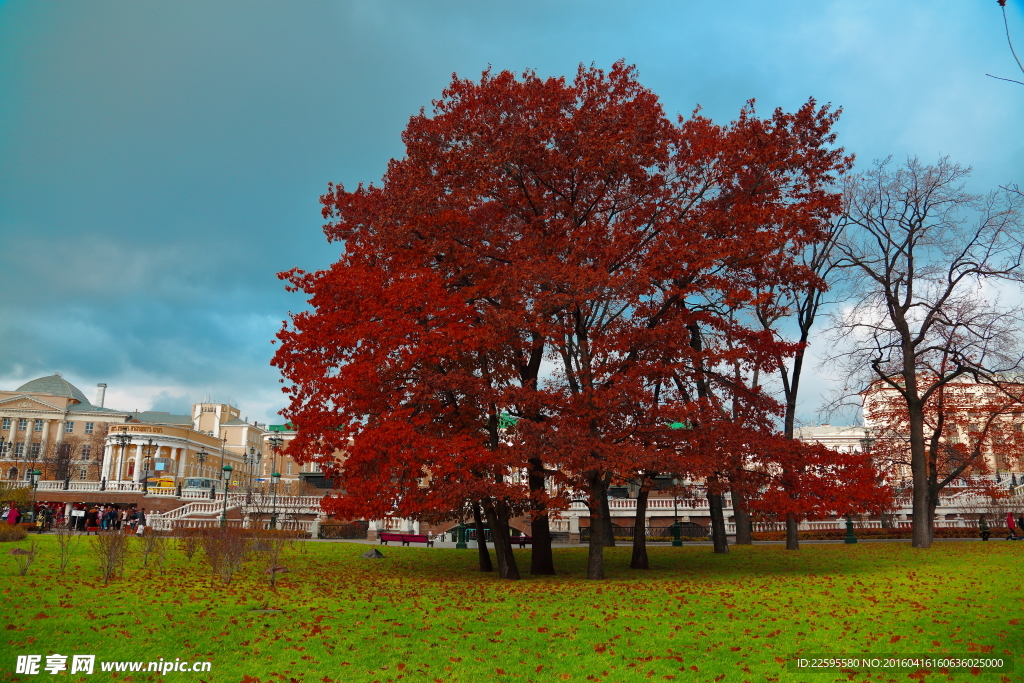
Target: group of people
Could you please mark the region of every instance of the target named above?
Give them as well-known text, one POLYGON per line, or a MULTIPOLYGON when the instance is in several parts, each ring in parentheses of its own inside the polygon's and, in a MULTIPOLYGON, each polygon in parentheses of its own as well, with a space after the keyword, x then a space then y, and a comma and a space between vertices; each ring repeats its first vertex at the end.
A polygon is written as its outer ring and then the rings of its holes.
POLYGON ((87 532, 110 531, 122 531, 142 534, 147 524, 145 508, 138 509, 134 507, 122 508, 115 505, 101 505, 99 506, 89 506, 86 510, 81 524, 87 532))
POLYGON ((146 508, 137 509, 133 506, 124 508, 114 505, 76 505, 74 509, 82 514, 73 513, 66 520, 63 504, 40 503, 36 505, 35 515, 30 518, 22 512, 18 504, 11 502, 5 504, 0 512, 0 518, 11 526, 34 520, 40 532, 67 524, 71 528, 89 533, 112 530, 122 530, 126 532, 142 533, 147 525, 146 508))
MULTIPOLYGON (((1008 512, 1006 518, 1006 524, 1008 531, 1008 535, 1007 540, 1020 540, 1024 539, 1024 513, 1015 520, 1012 512, 1008 512)), ((983 541, 989 540, 991 534, 989 526, 984 515, 979 517, 979 527, 980 535, 983 541)))

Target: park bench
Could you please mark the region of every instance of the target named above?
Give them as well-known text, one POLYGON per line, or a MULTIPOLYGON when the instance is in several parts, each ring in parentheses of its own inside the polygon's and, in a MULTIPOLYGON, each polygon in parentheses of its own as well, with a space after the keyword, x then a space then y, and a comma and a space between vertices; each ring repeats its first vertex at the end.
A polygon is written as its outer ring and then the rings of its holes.
POLYGON ((512 536, 511 538, 513 543, 518 543, 520 548, 524 548, 528 544, 532 544, 532 536, 524 535, 519 536, 512 536))
POLYGON ((379 533, 379 538, 382 545, 387 545, 389 541, 401 542, 403 546, 408 546, 411 542, 426 543, 428 547, 433 547, 434 541, 425 535, 413 534, 387 533, 379 533))

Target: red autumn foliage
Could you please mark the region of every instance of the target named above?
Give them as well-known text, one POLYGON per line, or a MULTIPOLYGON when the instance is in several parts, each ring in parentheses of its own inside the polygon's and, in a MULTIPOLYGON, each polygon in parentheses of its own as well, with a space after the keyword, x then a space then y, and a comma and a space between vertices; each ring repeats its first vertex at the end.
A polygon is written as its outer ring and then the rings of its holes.
MULTIPOLYGON (((565 501, 549 497, 544 479, 587 492, 596 519, 611 479, 652 468, 706 478, 722 467, 719 456, 687 446, 698 435, 705 444, 729 424, 721 408, 726 400, 744 403, 765 435, 773 402, 728 374, 738 364, 767 368, 789 347, 769 333, 743 325, 729 311, 753 298, 756 285, 812 286, 817 279, 794 258, 794 250, 820 237, 819 226, 840 208, 831 183, 850 163, 831 146, 837 113, 810 101, 796 112, 757 118, 751 104, 727 127, 696 114, 674 123, 666 117, 655 95, 637 82, 635 70, 619 62, 609 72, 581 67, 574 80, 485 72, 479 82, 455 79, 428 114, 413 116, 403 136, 407 156, 391 162, 381 186, 333 187, 322 198, 328 239, 345 243, 342 258, 326 271, 281 273, 292 290, 307 293, 311 310, 293 315, 274 361, 286 378, 291 401, 284 415, 300 429, 288 450, 306 460, 345 450, 343 493, 323 503, 343 517, 446 517, 469 501, 480 501, 497 539, 509 516, 532 508, 535 520, 565 501), (501 412, 519 419, 509 434, 498 427, 501 412), (672 431, 667 424, 687 420, 696 428, 672 431), (555 367, 542 375, 544 359, 555 367)), ((518 577, 511 550, 498 545, 501 576, 518 577)), ((592 541, 590 577, 602 577, 600 539, 592 541)), ((546 546, 535 537, 534 554, 546 546)))

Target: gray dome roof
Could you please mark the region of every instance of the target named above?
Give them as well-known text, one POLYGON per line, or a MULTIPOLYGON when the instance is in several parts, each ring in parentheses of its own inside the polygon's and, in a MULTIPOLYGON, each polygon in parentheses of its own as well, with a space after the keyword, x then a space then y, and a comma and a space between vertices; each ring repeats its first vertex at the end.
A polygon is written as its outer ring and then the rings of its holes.
POLYGON ((82 403, 89 404, 85 396, 81 391, 58 374, 39 378, 31 381, 23 385, 17 389, 18 392, 33 393, 41 393, 66 397, 74 399, 82 403))

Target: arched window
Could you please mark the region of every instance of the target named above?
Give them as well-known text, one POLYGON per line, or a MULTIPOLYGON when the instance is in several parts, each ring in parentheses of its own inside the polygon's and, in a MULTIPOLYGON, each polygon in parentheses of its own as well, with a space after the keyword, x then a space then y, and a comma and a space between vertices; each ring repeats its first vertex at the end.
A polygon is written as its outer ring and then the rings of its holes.
POLYGON ((11 467, 8 471, 8 479, 12 481, 18 479, 18 471, 17 467, 11 467))

